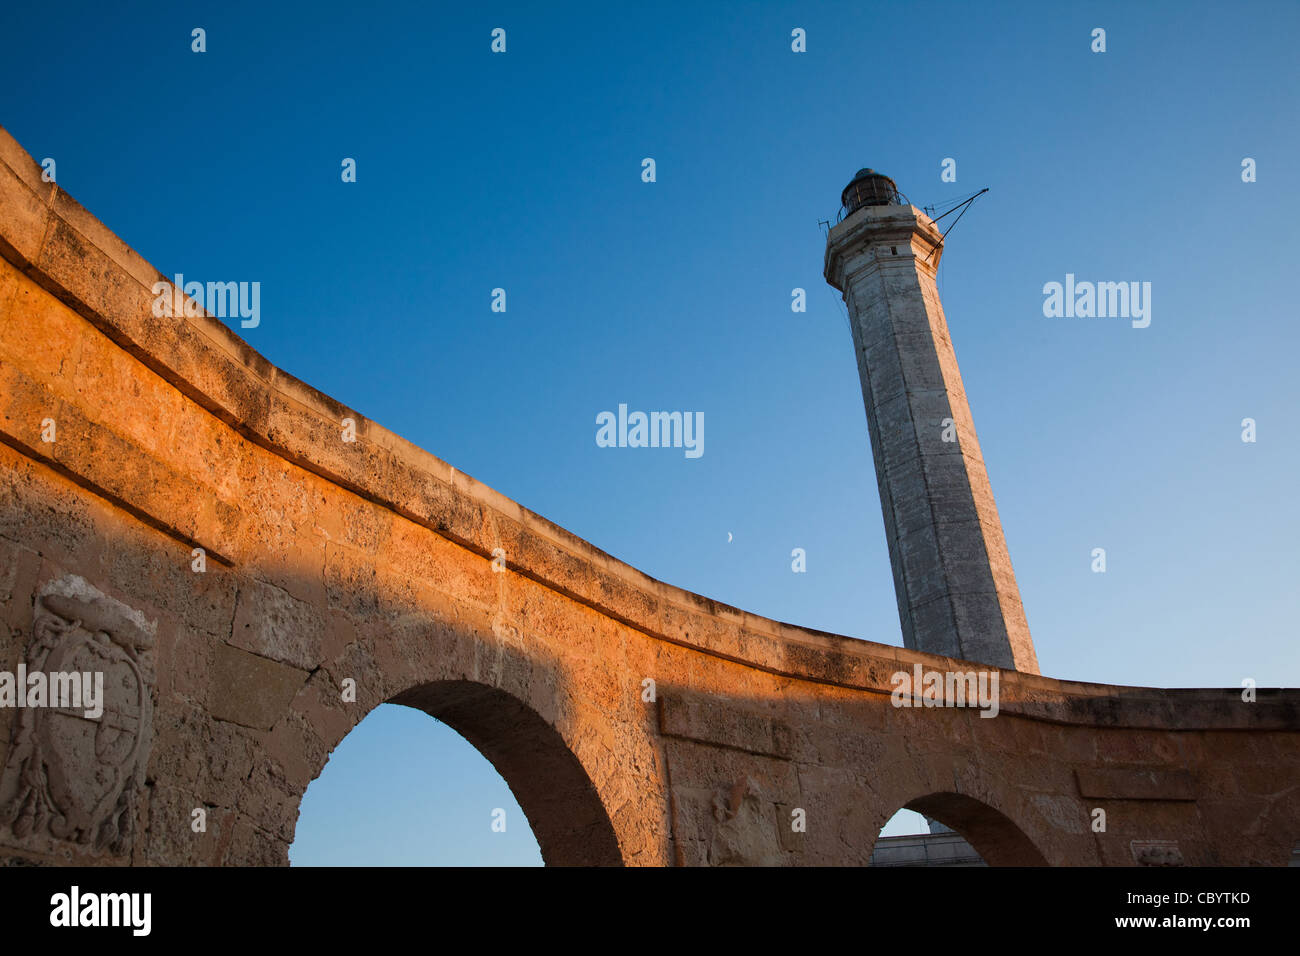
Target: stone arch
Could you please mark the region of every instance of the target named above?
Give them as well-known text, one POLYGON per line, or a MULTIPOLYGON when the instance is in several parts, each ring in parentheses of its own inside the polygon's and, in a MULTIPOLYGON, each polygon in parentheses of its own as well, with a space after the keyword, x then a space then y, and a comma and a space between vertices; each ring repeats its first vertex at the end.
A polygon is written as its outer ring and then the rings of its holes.
POLYGON ((392 698, 389 702, 418 709, 444 722, 472 744, 501 774, 526 815, 546 865, 619 866, 623 863, 615 831, 603 804, 584 767, 555 728, 531 708, 511 694, 489 685, 467 680, 435 680, 413 688, 392 698))
MULTIPOLYGON (((605 729, 611 715, 593 704, 594 685, 579 663, 565 662, 548 653, 545 634, 530 635, 527 645, 512 631, 503 639, 467 623, 431 628, 422 622, 364 624, 355 639, 314 672, 271 733, 261 761, 289 816, 283 838, 291 843, 297 810, 309 784, 321 774, 331 753, 362 720, 384 702, 419 709, 448 725, 480 752, 501 775, 524 812, 546 865, 624 866, 630 857, 646 857, 660 795, 652 786, 632 787, 645 777, 628 764, 645 765, 649 735, 625 734, 618 749, 605 729), (353 680, 354 699, 347 703, 342 692, 345 675, 353 680)), ((267 805, 264 815, 274 820, 279 808, 267 805)))
POLYGON ((903 807, 932 818, 949 827, 965 838, 990 866, 1048 866, 1046 858, 1017 824, 1004 814, 990 805, 969 796, 952 792, 936 792, 908 801, 903 807))

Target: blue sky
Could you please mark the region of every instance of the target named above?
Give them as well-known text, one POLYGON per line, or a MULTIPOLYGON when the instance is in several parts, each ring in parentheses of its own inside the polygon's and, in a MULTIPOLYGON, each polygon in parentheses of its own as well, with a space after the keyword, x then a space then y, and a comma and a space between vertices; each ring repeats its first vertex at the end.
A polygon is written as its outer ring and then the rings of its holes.
MULTIPOLYGON (((35 158, 55 157, 59 183, 167 275, 262 282, 261 326, 240 333, 274 363, 648 574, 760 614, 880 642, 901 643, 857 372, 845 317, 823 277, 820 220, 834 216, 841 188, 861 165, 886 170, 918 206, 989 188, 948 238, 940 288, 1043 674, 1153 686, 1300 686, 1296 407, 1297 97, 1296 4, 775 4, 319 5, 282 11, 265 4, 69 4, 7 8, 0 37, 1 121, 35 158), (623 402, 633 409, 703 411, 706 453, 596 447, 594 416, 623 402), (1152 283, 1152 323, 1044 317, 1042 286, 1065 277, 1152 283), (790 572, 791 548, 807 550, 807 574, 790 572), (492 28, 507 30, 507 53, 489 52, 492 28), (807 313, 790 311, 792 288, 808 290, 807 313), (193 27, 207 29, 207 53, 190 52, 193 27), (1091 573, 1092 548, 1107 549, 1107 573, 1091 573), (357 183, 341 182, 342 158, 357 159, 357 183), (489 311, 494 287, 507 289, 507 312, 489 311), (1090 52, 1092 28, 1106 29, 1106 53, 1090 52), (807 53, 790 51, 793 28, 807 30, 807 53), (1258 442, 1240 441, 1244 417, 1257 420, 1258 442), (957 182, 940 182, 943 158, 957 160, 957 182), (1257 161, 1258 182, 1242 183, 1242 158, 1257 161), (657 182, 641 182, 642 158, 655 158, 657 182)), ((485 840, 491 808, 511 808, 505 784, 464 742, 420 713, 381 708, 345 742, 305 799, 294 862, 536 862, 527 840, 485 840)))

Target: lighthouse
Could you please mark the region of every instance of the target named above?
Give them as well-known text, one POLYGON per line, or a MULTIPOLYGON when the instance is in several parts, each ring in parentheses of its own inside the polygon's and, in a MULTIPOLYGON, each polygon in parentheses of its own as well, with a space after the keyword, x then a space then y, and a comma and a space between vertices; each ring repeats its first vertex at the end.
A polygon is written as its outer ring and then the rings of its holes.
POLYGON ((904 642, 907 648, 1037 674, 1037 660, 935 280, 943 248, 942 234, 930 217, 903 198, 892 179, 871 169, 861 169, 841 193, 842 218, 828 233, 824 273, 827 282, 842 294, 848 312, 862 388, 904 642))

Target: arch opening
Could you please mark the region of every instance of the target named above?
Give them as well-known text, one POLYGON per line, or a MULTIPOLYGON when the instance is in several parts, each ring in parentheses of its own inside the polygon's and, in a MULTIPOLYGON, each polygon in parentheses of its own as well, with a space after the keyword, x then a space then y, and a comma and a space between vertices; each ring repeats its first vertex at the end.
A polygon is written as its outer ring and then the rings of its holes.
MULTIPOLYGON (((363 723, 381 716, 379 727, 361 732, 419 736, 424 747, 441 742, 438 753, 452 765, 447 769, 465 776, 461 785, 430 777, 427 769, 405 768, 401 773, 421 774, 429 792, 428 805, 408 802, 387 808, 399 819, 376 824, 388 840, 393 832, 410 832, 403 820, 420 820, 426 833, 441 826, 442 843, 472 857, 487 853, 500 861, 497 850, 488 849, 487 837, 463 830, 466 825, 493 831, 493 840, 510 833, 509 865, 536 864, 538 850, 544 865, 623 865, 613 826, 585 770, 560 733, 538 713, 507 692, 468 680, 440 680, 419 685, 395 696, 368 713, 363 723), (415 709, 444 725, 429 738, 410 723, 415 709), (525 817, 537 846, 519 835, 518 811, 525 817), (511 795, 519 810, 509 809, 511 795), (496 808, 481 798, 505 805, 496 808), (444 821, 449 817, 456 822, 450 828, 444 821), (475 823, 463 823, 471 813, 475 823)), ((384 755, 350 763, 349 773, 369 775, 369 786, 385 774, 384 755)), ((355 809, 338 810, 339 793, 332 793, 336 811, 350 815, 355 809)), ((382 746, 371 736, 368 749, 377 750, 382 746)), ((407 748, 397 759, 416 759, 407 748)), ((359 723, 342 739, 346 741, 361 727, 359 723)), ((432 836, 436 854, 440 837, 432 836)), ((409 848, 404 863, 411 865, 409 848)))
POLYGON ((982 867, 988 864, 961 835, 937 821, 905 808, 900 808, 882 827, 873 848, 869 864, 873 867, 982 867))
POLYGON ((301 795, 289 857, 290 866, 386 866, 409 867, 446 866, 496 866, 527 867, 544 865, 537 840, 506 782, 486 758, 452 728, 422 712, 386 702, 370 710, 336 745, 320 772, 301 795))
POLYGON ((444 680, 423 684, 393 697, 389 702, 421 710, 448 725, 473 745, 502 775, 526 816, 539 845, 544 863, 549 866, 619 866, 623 863, 613 825, 586 771, 560 734, 550 723, 515 697, 499 689, 467 680, 444 680))
POLYGON ((989 866, 1047 866, 1047 860, 1019 826, 1003 813, 989 805, 966 795, 950 792, 937 792, 910 801, 902 807, 936 821, 960 835, 989 866))

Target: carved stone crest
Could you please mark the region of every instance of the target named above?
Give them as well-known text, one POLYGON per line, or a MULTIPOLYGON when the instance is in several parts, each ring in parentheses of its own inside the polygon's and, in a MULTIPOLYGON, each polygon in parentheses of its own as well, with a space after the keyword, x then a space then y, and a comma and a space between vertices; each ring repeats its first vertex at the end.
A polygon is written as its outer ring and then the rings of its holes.
POLYGON ((17 838, 48 836, 116 854, 126 853, 131 846, 137 806, 152 741, 152 708, 154 627, 138 612, 105 595, 79 577, 68 575, 46 586, 36 601, 32 639, 24 660, 27 673, 103 674, 102 711, 90 716, 84 708, 63 706, 51 698, 48 706, 28 706, 18 710, 12 744, 0 783, 0 822, 8 825, 17 838))
POLYGON ((729 790, 715 790, 712 805, 714 818, 717 823, 709 846, 708 859, 711 866, 767 866, 780 864, 779 854, 773 844, 773 834, 769 822, 763 818, 762 790, 750 776, 737 779, 729 790))

